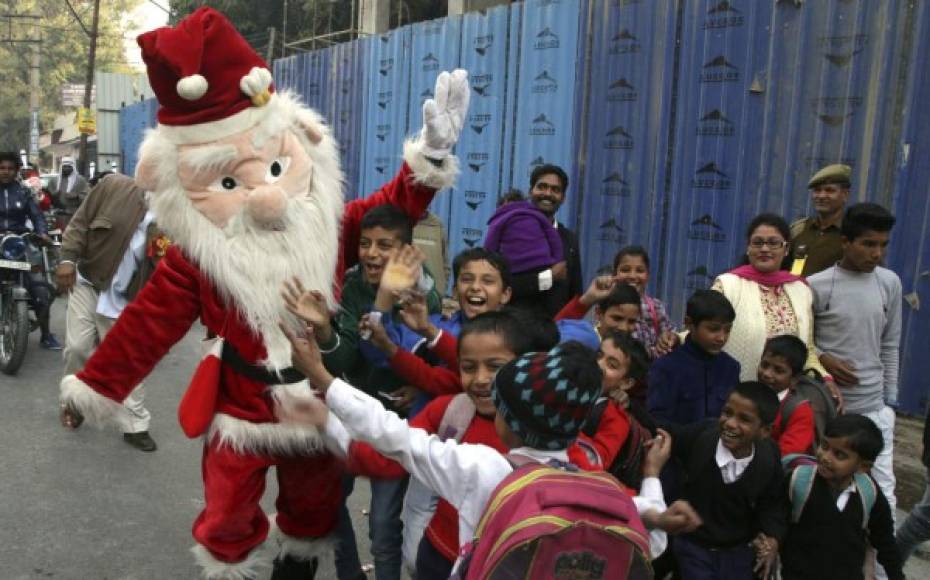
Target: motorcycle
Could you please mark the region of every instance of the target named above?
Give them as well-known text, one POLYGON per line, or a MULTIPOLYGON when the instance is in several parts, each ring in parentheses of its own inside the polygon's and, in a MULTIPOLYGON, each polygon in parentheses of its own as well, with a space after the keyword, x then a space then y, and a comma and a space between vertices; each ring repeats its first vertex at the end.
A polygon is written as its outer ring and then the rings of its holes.
POLYGON ((22 234, 6 233, 0 236, 0 371, 11 376, 18 371, 25 357, 30 332, 38 327, 37 319, 30 315, 31 302, 28 290, 30 274, 42 268, 43 256, 29 240, 40 241, 38 236, 31 233, 22 234))

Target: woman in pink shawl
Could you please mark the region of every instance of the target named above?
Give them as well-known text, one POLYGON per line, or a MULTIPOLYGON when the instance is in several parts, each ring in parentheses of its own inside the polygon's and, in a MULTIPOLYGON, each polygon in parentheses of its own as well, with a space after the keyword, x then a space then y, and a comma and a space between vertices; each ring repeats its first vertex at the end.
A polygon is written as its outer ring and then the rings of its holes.
POLYGON ((741 364, 741 381, 757 381, 757 371, 766 342, 769 338, 784 334, 795 335, 806 343, 809 355, 806 368, 812 368, 832 382, 819 362, 813 342, 813 294, 805 280, 785 270, 788 262, 790 231, 787 222, 779 215, 764 212, 754 218, 747 229, 747 263, 717 277, 712 288, 722 293, 730 300, 737 314, 729 339, 724 349, 741 364))

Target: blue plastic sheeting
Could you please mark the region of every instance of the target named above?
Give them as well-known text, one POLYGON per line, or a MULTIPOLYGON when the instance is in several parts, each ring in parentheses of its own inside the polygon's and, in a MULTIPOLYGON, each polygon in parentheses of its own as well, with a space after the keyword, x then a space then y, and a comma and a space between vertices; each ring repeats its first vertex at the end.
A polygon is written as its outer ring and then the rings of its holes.
MULTIPOLYGON (((576 74, 583 66, 578 57, 579 21, 586 4, 576 0, 527 0, 523 5, 523 14, 520 29, 519 75, 516 79, 516 102, 514 155, 509 183, 524 189, 530 173, 535 166, 545 163, 553 163, 563 167, 571 177, 574 173, 576 153, 573 146, 576 74)), ((574 224, 577 196, 568 197, 559 214, 559 219, 569 224, 574 224)))
POLYGON ((366 84, 364 111, 365 123, 363 129, 360 174, 360 196, 367 196, 395 175, 401 164, 403 143, 406 136, 409 92, 411 27, 407 26, 369 39, 365 80, 366 84))
POLYGON ((347 200, 356 198, 362 190, 360 165, 362 137, 362 123, 364 122, 363 97, 366 84, 363 66, 366 47, 369 42, 364 40, 340 44, 328 49, 331 53, 330 62, 331 70, 329 107, 324 115, 331 124, 339 147, 345 179, 345 193, 347 200))
POLYGON ((121 172, 128 175, 134 175, 138 160, 139 148, 144 137, 146 130, 155 126, 157 122, 156 117, 158 106, 156 99, 148 99, 122 108, 119 113, 119 122, 120 132, 119 137, 122 162, 121 172))
POLYGON ((928 337, 930 333, 930 226, 930 131, 930 75, 926 74, 930 61, 930 6, 921 2, 908 17, 911 21, 919 23, 913 52, 915 59, 909 73, 910 92, 906 101, 907 114, 904 119, 903 132, 896 150, 898 163, 895 184, 895 213, 898 218, 889 254, 889 267, 900 275, 905 299, 901 349, 899 388, 899 402, 904 410, 922 415, 926 412, 929 396, 927 378, 930 374, 930 359, 927 355, 928 337))
MULTIPOLYGON (((418 23, 411 26, 411 37, 408 111, 407 116, 408 123, 406 131, 407 135, 413 135, 420 131, 423 122, 422 105, 425 100, 433 97, 436 78, 441 71, 450 71, 458 68, 459 58, 459 40, 461 32, 461 17, 456 16, 418 23)), ((435 198, 429 209, 448 224, 451 204, 450 192, 443 192, 435 198)))
POLYGON ((504 146, 502 127, 506 122, 505 114, 508 91, 512 90, 507 84, 509 10, 505 6, 482 13, 470 13, 464 16, 461 26, 461 67, 469 71, 472 90, 469 115, 456 149, 461 165, 461 174, 451 195, 452 207, 448 237, 450 252, 453 256, 466 249, 482 245, 487 222, 494 211, 500 187, 504 146))
POLYGON ((596 3, 591 20, 591 61, 588 78, 580 88, 587 91, 585 128, 581 154, 584 164, 580 187, 570 189, 569 196, 579 197, 577 191, 583 191, 581 221, 578 232, 583 253, 584 279, 590 280, 599 272, 611 270, 613 258, 619 248, 633 242, 650 248, 652 229, 660 216, 653 210, 659 207, 664 184, 662 179, 667 139, 665 111, 669 108, 676 12, 674 0, 658 0, 647 4, 596 3))

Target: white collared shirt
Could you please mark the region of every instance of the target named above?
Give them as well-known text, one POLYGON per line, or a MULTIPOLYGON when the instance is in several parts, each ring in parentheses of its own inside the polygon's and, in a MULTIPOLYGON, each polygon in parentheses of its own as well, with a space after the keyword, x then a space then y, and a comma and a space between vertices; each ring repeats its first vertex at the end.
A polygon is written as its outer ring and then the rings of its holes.
MULTIPOLYGON (((398 462, 415 478, 444 498, 459 511, 459 538, 463 543, 471 540, 494 489, 514 469, 507 459, 495 449, 482 444, 462 444, 452 439, 443 441, 436 435, 417 428, 412 428, 395 413, 384 409, 380 402, 337 378, 326 392, 326 403, 331 411, 325 430, 327 437, 344 453, 351 438, 369 443, 383 455, 398 462)), ((666 508, 661 485, 657 478, 644 478, 639 496, 632 498, 640 515, 652 509, 662 513, 666 508)), ((568 463, 567 450, 551 451, 522 447, 509 452, 544 462, 554 459, 568 463)), ((650 530, 650 550, 654 559, 666 549, 667 537, 663 530, 650 530)))
POLYGON ((785 400, 785 399, 789 394, 791 389, 787 389, 787 388, 777 393, 776 392, 779 401, 781 402, 785 400))
POLYGON ((754 445, 750 454, 744 458, 735 458, 730 450, 723 445, 722 441, 718 440, 715 458, 723 479, 726 484, 732 484, 740 478, 754 457, 754 445))
POLYGON ((837 509, 841 512, 845 509, 852 494, 857 492, 857 488, 854 480, 847 488, 843 490, 837 498, 836 503, 837 509))

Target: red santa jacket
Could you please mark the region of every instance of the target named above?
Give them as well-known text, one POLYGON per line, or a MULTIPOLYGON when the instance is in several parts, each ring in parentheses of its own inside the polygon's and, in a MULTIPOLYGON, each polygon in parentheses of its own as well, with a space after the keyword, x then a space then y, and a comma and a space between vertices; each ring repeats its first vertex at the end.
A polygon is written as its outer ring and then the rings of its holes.
MULTIPOLYGON (((223 338, 247 363, 256 364, 267 356, 263 340, 245 324, 235 306, 226 304, 205 274, 176 247, 172 246, 145 287, 122 314, 77 378, 96 392, 115 402, 122 402, 174 345, 184 336, 198 317, 211 334, 223 338)), ((283 450, 317 435, 311 430, 277 424, 271 392, 267 384, 245 377, 223 363, 209 373, 201 363, 182 405, 182 425, 189 436, 200 435, 209 423, 233 444, 245 448, 265 441, 283 450)), ((411 168, 405 163, 395 178, 370 197, 348 203, 344 213, 336 278, 338 289, 345 267, 356 262, 361 218, 369 208, 382 204, 393 204, 402 208, 414 222, 423 213, 437 190, 414 182, 411 168)))

